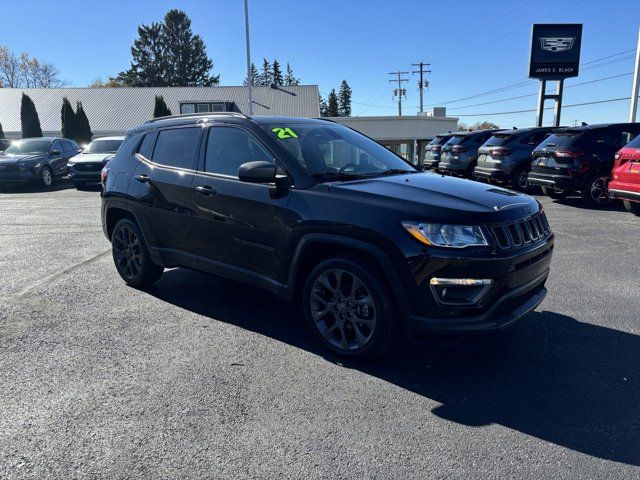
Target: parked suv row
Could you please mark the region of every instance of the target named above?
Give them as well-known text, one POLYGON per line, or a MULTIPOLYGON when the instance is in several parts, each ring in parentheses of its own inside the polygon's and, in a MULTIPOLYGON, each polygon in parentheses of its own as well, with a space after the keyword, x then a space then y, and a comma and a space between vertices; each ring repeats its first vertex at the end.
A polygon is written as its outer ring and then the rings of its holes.
POLYGON ((442 147, 438 171, 447 174, 470 179, 474 178, 473 173, 477 163, 479 147, 483 144, 491 137, 495 130, 479 130, 468 132, 458 132, 449 139, 442 147))
POLYGON ((102 219, 104 233, 111 242, 115 268, 126 283, 140 288, 159 280, 165 267, 185 267, 209 272, 266 289, 289 300, 299 300, 312 333, 323 345, 339 354, 356 357, 377 355, 388 351, 401 331, 413 338, 428 332, 468 333, 506 328, 536 307, 545 297, 554 237, 540 204, 533 198, 491 185, 424 173, 384 147, 353 130, 328 120, 279 117, 253 117, 227 113, 189 115, 156 119, 130 131, 114 157, 103 170, 102 219))

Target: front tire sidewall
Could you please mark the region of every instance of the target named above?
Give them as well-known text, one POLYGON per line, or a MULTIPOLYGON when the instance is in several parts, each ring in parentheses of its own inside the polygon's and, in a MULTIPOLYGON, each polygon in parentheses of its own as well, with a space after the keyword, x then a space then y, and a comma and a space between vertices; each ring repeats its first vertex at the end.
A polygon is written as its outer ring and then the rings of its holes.
POLYGON ((335 257, 322 262, 313 269, 307 278, 303 292, 303 299, 302 303, 306 322, 313 336, 326 348, 344 357, 359 358, 372 358, 388 353, 392 346, 395 339, 396 329, 393 302, 379 274, 373 272, 363 267, 361 262, 355 258, 343 257, 335 257), (376 325, 372 336, 364 346, 353 350, 344 350, 335 346, 325 339, 316 325, 311 312, 311 295, 314 284, 323 272, 334 269, 341 269, 353 274, 361 280, 372 295, 376 312, 376 325))

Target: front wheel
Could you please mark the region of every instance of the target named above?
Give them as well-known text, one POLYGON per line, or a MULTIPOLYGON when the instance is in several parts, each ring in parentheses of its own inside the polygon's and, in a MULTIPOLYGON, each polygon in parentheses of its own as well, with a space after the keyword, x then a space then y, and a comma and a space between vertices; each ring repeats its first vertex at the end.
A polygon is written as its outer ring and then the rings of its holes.
POLYGON ((40 181, 43 186, 47 188, 51 187, 53 183, 53 175, 52 170, 47 166, 43 166, 40 172, 40 181))
POLYGON ((631 202, 627 200, 624 200, 623 203, 625 208, 628 212, 633 213, 636 215, 640 216, 640 203, 636 202, 631 202))
POLYGON ((115 225, 112 235, 112 255, 117 270, 120 275, 127 284, 134 287, 142 287, 150 285, 159 279, 163 272, 163 268, 153 263, 150 256, 148 249, 139 228, 136 223, 129 219, 122 219, 115 225))
POLYGON ((604 175, 592 175, 587 178, 581 192, 584 203, 593 207, 601 207, 605 206, 611 202, 611 198, 608 189, 608 185, 610 178, 604 175))
POLYGON ((397 329, 393 304, 383 280, 377 272, 365 267, 365 263, 355 258, 335 257, 323 261, 313 269, 307 278, 303 294, 303 306, 308 326, 315 337, 327 348, 340 355, 357 358, 376 357, 388 352, 392 347, 397 329))

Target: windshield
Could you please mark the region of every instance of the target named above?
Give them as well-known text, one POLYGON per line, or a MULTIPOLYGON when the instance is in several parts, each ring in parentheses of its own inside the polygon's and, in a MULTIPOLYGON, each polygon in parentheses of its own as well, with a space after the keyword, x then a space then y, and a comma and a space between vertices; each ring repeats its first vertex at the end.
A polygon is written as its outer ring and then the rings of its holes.
POLYGON ((446 136, 437 136, 427 145, 432 146, 442 145, 446 143, 451 137, 452 136, 448 135, 446 136))
POLYGON ((46 140, 21 140, 12 143, 5 151, 5 153, 17 154, 21 155, 26 154, 43 154, 48 152, 50 146, 50 142, 46 140))
POLYGON ((83 154, 115 153, 119 147, 123 140, 121 139, 113 140, 95 140, 90 143, 83 152, 83 154))
POLYGON ((269 124, 263 126, 280 144, 286 148, 306 171, 317 179, 343 177, 363 177, 399 173, 414 173, 416 169, 384 147, 370 139, 346 127, 327 123, 327 125, 319 124, 269 124))
POLYGON ((542 143, 538 148, 543 147, 569 147, 577 144, 578 140, 582 137, 583 133, 579 132, 559 132, 551 135, 546 139, 542 143))
POLYGON ((505 145, 512 141, 516 136, 512 134, 494 134, 483 146, 500 146, 505 145))

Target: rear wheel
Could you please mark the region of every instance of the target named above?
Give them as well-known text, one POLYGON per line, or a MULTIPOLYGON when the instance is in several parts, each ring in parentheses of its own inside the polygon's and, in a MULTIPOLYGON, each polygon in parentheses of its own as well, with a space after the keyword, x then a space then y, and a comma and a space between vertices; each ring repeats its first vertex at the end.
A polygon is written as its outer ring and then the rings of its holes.
POLYGON ((636 215, 640 216, 640 203, 636 202, 631 202, 627 200, 623 201, 624 206, 627 211, 635 214, 636 215))
POLYGON ((511 177, 511 184, 513 188, 519 191, 525 192, 529 190, 528 179, 528 171, 524 168, 520 168, 513 173, 511 177))
POLYGON ((150 285, 159 279, 163 272, 163 268, 153 263, 148 250, 138 226, 131 219, 122 219, 115 225, 112 235, 112 255, 118 272, 123 279, 128 285, 136 287, 142 287, 150 285))
POLYGON ((43 166, 40 172, 40 181, 43 186, 47 188, 52 186, 53 182, 53 175, 52 170, 47 166, 43 166))
POLYGON ((307 279, 303 294, 303 305, 308 326, 316 338, 327 348, 341 355, 358 358, 378 356, 388 352, 392 347, 397 327, 393 303, 382 278, 378 273, 367 268, 357 258, 335 257, 323 261, 312 270, 307 279))
POLYGON ((542 193, 547 196, 554 199, 564 199, 566 195, 566 193, 561 191, 555 190, 548 187, 541 187, 542 193))
POLYGON ((590 206, 597 207, 605 206, 611 202, 611 198, 608 189, 608 185, 610 178, 604 175, 592 175, 587 178, 581 192, 584 203, 590 206))

